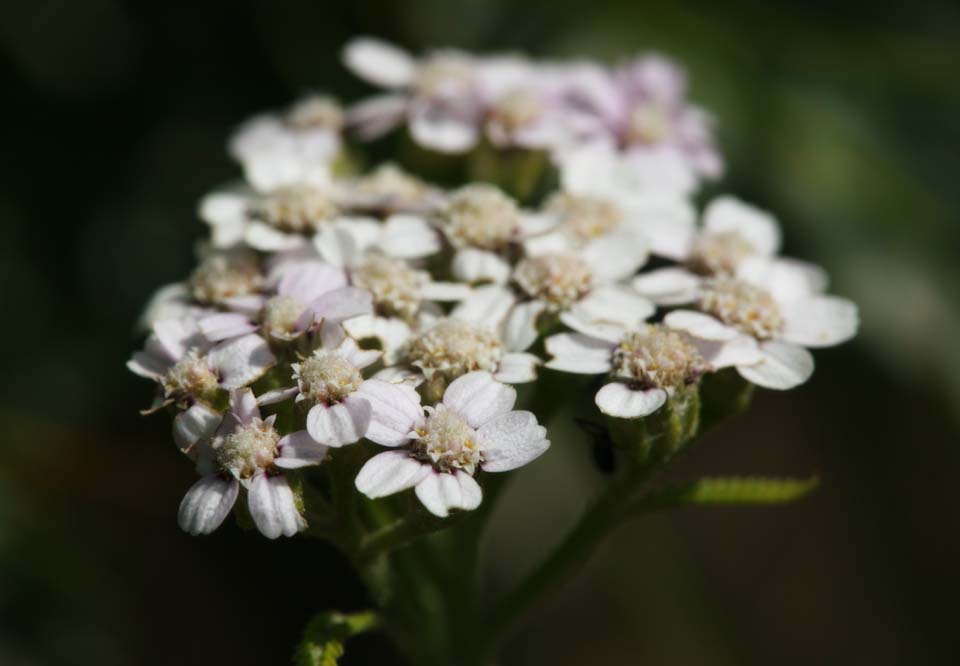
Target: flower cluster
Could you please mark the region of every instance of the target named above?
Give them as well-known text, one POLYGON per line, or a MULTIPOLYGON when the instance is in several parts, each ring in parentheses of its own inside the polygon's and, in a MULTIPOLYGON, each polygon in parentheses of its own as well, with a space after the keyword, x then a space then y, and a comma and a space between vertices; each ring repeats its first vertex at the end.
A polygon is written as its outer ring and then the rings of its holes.
POLYGON ((778 256, 780 229, 771 215, 728 195, 713 199, 699 215, 693 197, 700 182, 722 172, 708 114, 687 102, 684 74, 661 56, 645 56, 613 69, 589 62, 536 63, 518 56, 477 56, 447 49, 418 58, 371 38, 349 43, 343 57, 348 68, 389 92, 345 107, 327 96, 308 96, 283 112, 261 115, 239 127, 228 148, 243 169, 244 181, 212 192, 199 203, 199 215, 210 229, 195 270, 183 281, 160 289, 143 316, 150 335, 127 367, 158 385, 152 410, 172 411, 174 440, 202 477, 183 497, 178 522, 190 534, 209 533, 221 524, 243 492, 252 523, 267 537, 291 536, 308 526, 296 469, 327 464, 343 447, 386 447, 365 457, 352 480, 357 492, 376 499, 410 489, 434 516, 475 509, 482 501, 483 474, 513 470, 543 455, 551 443, 534 413, 514 409, 518 394, 511 384, 533 383, 551 371, 598 375, 595 407, 613 419, 641 419, 663 407, 679 389, 696 386, 703 376, 729 367, 758 386, 785 390, 808 380, 814 367, 808 348, 836 345, 856 334, 859 316, 852 302, 825 294, 826 274, 816 266, 778 256), (469 156, 481 143, 498 151, 543 151, 558 169, 560 188, 523 201, 491 183, 473 182, 442 189, 390 162, 359 171, 348 152, 402 124, 423 148, 469 156))

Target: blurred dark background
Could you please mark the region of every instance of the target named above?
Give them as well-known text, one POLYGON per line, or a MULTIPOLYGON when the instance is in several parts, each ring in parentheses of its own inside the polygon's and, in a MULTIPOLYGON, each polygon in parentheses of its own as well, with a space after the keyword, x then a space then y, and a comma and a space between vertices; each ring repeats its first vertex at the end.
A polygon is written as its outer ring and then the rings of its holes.
MULTIPOLYGON (((0 4, 0 170, 3 392, 0 413, 0 664, 284 664, 312 610, 358 608, 363 594, 340 558, 321 542, 267 542, 230 524, 210 538, 190 539, 175 526, 176 506, 195 474, 170 443, 168 419, 138 417, 152 390, 122 367, 138 340, 132 325, 153 288, 184 276, 193 264, 192 243, 204 233, 193 212, 200 195, 240 173, 223 152, 229 129, 253 112, 284 105, 300 92, 324 88, 352 100, 367 90, 340 67, 337 51, 351 35, 371 32, 417 50, 427 45, 524 50, 538 56, 587 55, 613 59, 645 49, 662 49, 688 65, 695 99, 714 111, 730 168, 723 187, 777 212, 786 229, 787 251, 825 264, 833 278, 833 290, 860 303, 864 327, 855 343, 818 353, 813 381, 789 394, 760 393, 750 413, 710 434, 674 473, 687 479, 703 473, 819 474, 823 485, 812 498, 786 508, 687 510, 653 516, 620 529, 569 587, 537 612, 505 652, 502 664, 957 664, 956 602, 960 592, 960 497, 955 488, 960 438, 960 186, 960 7, 956 3, 680 2, 483 0, 402 2, 135 3, 112 0, 17 0, 0 4)), ((495 519, 490 587, 497 590, 542 554, 598 482, 585 450, 556 450, 520 474, 495 519)), ((394 663, 385 640, 366 636, 349 645, 346 664, 394 663)))

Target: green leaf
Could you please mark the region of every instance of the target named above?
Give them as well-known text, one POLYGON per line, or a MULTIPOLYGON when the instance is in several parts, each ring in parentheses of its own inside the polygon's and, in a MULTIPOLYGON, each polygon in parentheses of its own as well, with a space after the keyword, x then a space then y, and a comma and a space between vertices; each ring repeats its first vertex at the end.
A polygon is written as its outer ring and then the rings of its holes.
POLYGON ((630 513, 635 514, 645 513, 663 508, 688 505, 766 505, 784 503, 800 499, 815 489, 819 482, 816 476, 805 478, 733 477, 704 478, 691 483, 670 487, 650 493, 636 501, 631 509, 630 513))
POLYGON ((379 624, 378 616, 372 611, 350 614, 328 611, 315 616, 308 624, 304 632, 304 637, 294 656, 295 666, 336 666, 345 651, 344 642, 351 637, 377 628, 379 624))

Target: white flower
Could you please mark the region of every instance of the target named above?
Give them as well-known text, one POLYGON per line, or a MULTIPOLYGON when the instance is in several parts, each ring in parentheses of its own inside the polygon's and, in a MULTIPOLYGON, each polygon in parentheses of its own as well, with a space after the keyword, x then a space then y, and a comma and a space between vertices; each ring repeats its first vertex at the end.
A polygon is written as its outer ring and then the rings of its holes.
POLYGON ((295 497, 282 471, 318 464, 326 457, 327 447, 316 442, 303 430, 281 437, 274 427, 275 415, 262 420, 256 398, 248 388, 232 392, 231 398, 232 409, 223 419, 212 439, 201 442, 196 467, 203 477, 191 487, 180 504, 178 520, 181 529, 193 535, 211 533, 222 523, 234 505, 241 485, 247 490, 249 512, 259 531, 272 540, 280 536, 292 536, 307 526, 300 513, 295 497))
POLYGON ((281 265, 274 270, 277 282, 275 294, 269 297, 260 295, 248 297, 241 302, 234 302, 234 311, 210 313, 199 318, 199 327, 207 338, 214 341, 223 340, 259 331, 266 337, 282 341, 294 340, 321 323, 338 324, 344 320, 372 312, 371 295, 365 290, 348 286, 346 277, 343 271, 317 260, 305 260, 281 265))
POLYGON ((697 290, 697 310, 676 310, 667 315, 664 322, 699 339, 718 343, 747 339, 759 341, 760 360, 752 362, 744 361, 736 365, 738 372, 750 382, 770 389, 788 389, 803 383, 811 376, 814 368, 813 356, 805 349, 837 345, 855 336, 859 323, 858 308, 847 299, 823 294, 825 277, 819 268, 788 260, 752 257, 740 263, 736 277, 703 278, 697 290))
POLYGON ((596 394, 595 401, 602 413, 619 418, 641 418, 658 410, 678 389, 696 382, 702 374, 733 365, 743 360, 757 361, 758 355, 755 341, 742 339, 714 343, 695 339, 667 325, 653 324, 626 329, 614 326, 589 327, 588 334, 579 332, 555 334, 546 339, 546 351, 554 357, 544 366, 560 371, 583 374, 608 374, 610 379, 596 394))
POLYGON ((445 517, 452 510, 473 510, 482 502, 482 491, 474 476, 478 468, 488 472, 509 471, 531 462, 549 448, 545 430, 530 412, 512 411, 516 398, 516 390, 497 382, 487 372, 471 372, 451 383, 444 392, 442 402, 435 407, 422 408, 410 393, 404 401, 393 404, 397 429, 406 428, 406 435, 391 445, 399 448, 372 457, 361 469, 355 481, 358 490, 371 498, 384 497, 413 487, 419 500, 434 515, 445 517))
POLYGON ((265 114, 257 116, 243 124, 230 140, 229 153, 242 164, 247 181, 260 191, 271 191, 278 188, 303 185, 322 186, 331 181, 331 166, 341 149, 340 130, 343 123, 343 112, 337 103, 330 98, 319 96, 310 96, 296 103, 283 114, 265 114))
POLYGON ((441 190, 409 173, 394 163, 386 163, 359 177, 338 183, 338 201, 351 211, 362 211, 386 215, 398 213, 428 214, 443 204, 443 196, 441 190))
POLYGON ((160 398, 154 409, 173 403, 186 406, 197 401, 210 401, 220 389, 230 390, 249 385, 261 377, 275 364, 276 360, 264 339, 254 334, 245 335, 214 345, 201 332, 196 322, 189 318, 156 321, 143 351, 135 352, 127 364, 128 369, 140 376, 156 381, 160 387, 160 398))

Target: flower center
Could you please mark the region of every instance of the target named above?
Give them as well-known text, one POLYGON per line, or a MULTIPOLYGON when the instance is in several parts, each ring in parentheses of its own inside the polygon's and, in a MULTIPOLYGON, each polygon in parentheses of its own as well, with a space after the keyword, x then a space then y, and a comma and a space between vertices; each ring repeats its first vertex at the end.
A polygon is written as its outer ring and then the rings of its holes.
POLYGON ((344 118, 343 110, 338 103, 329 97, 314 95, 306 98, 294 104, 288 111, 285 118, 286 123, 292 128, 305 130, 310 129, 324 129, 339 130, 343 124, 344 118))
POLYGON ((418 438, 411 445, 412 454, 416 459, 430 463, 440 472, 451 472, 462 470, 472 475, 478 464, 482 462, 482 455, 478 448, 476 431, 472 428, 455 412, 442 404, 434 408, 427 407, 429 415, 422 426, 417 429, 418 438))
POLYGON ((303 186, 280 188, 256 203, 251 212, 252 216, 280 230, 295 233, 314 233, 326 222, 334 217, 338 212, 337 207, 325 193, 318 188, 303 186))
POLYGON ((675 389, 695 381, 706 369, 706 365, 695 346, 686 340, 681 334, 658 325, 648 325, 644 328, 625 334, 613 356, 613 375, 638 383, 641 387, 652 388, 675 389))
POLYGON ((422 369, 428 377, 435 373, 441 373, 448 381, 467 373, 478 370, 494 372, 503 354, 503 345, 496 334, 479 326, 451 318, 443 318, 409 344, 408 355, 412 363, 422 369))
POLYGON ((351 275, 353 284, 371 292, 377 312, 383 316, 397 316, 411 321, 419 310, 421 302, 421 288, 431 280, 429 274, 424 271, 413 269, 403 260, 379 256, 374 256, 366 259, 353 269, 351 275))
POLYGON ((519 210, 515 201, 494 186, 485 184, 472 184, 461 188, 452 194, 446 210, 447 228, 452 241, 456 244, 476 247, 484 249, 499 249, 513 240, 520 224, 519 210))
POLYGON ((579 196, 566 193, 557 193, 550 198, 546 205, 546 210, 558 216, 561 222, 577 241, 583 243, 600 237, 610 232, 620 224, 622 219, 621 213, 615 204, 603 198, 588 196, 579 196))
POLYGON ((700 305, 703 310, 716 317, 724 323, 759 339, 767 339, 773 337, 782 327, 783 320, 778 306, 771 294, 763 289, 733 278, 717 278, 709 281, 701 296, 700 305))
POLYGON ((530 297, 544 299, 554 310, 564 310, 587 294, 591 288, 592 274, 586 263, 574 254, 547 254, 541 256, 524 259, 517 266, 514 273, 514 280, 530 297))
POLYGON ((240 478, 250 478, 259 470, 269 469, 278 454, 277 447, 280 437, 274 428, 259 418, 254 418, 248 423, 239 425, 233 433, 214 442, 216 459, 221 468, 235 474, 240 478))
POLYGON ((656 104, 644 101, 636 104, 631 110, 627 120, 626 139, 628 143, 650 145, 658 143, 668 139, 673 131, 671 119, 667 110, 656 104))
POLYGON ((262 286, 262 279, 255 255, 251 253, 210 254, 194 271, 188 282, 193 297, 199 302, 216 304, 227 298, 247 295, 257 292, 262 286))
POLYGON ((200 351, 194 348, 189 350, 184 357, 168 370, 163 383, 166 397, 180 398, 185 397, 202 398, 208 396, 218 388, 219 384, 218 376, 200 351))
POLYGON ((687 262, 690 268, 702 274, 711 275, 733 274, 741 260, 755 251, 752 245, 739 234, 732 232, 703 234, 696 240, 690 257, 687 262))
POLYGON ((473 79, 473 68, 468 58, 463 55, 451 52, 433 54, 424 62, 418 68, 415 76, 414 87, 420 95, 428 97, 436 97, 453 98, 466 91, 473 79))
POLYGON ((507 93, 498 99, 490 111, 490 120, 499 125, 509 132, 518 130, 536 121, 541 115, 543 111, 543 102, 539 95, 529 90, 517 89, 507 93))
POLYGON ((315 351, 313 355, 299 364, 293 364, 300 393, 307 400, 315 404, 319 403, 330 404, 339 402, 358 389, 363 381, 360 371, 348 360, 334 351, 321 349, 315 351))
POLYGON ((294 298, 286 296, 276 296, 269 299, 264 305, 260 314, 260 318, 263 330, 266 334, 281 337, 291 337, 296 331, 299 320, 304 311, 304 306, 294 298))

